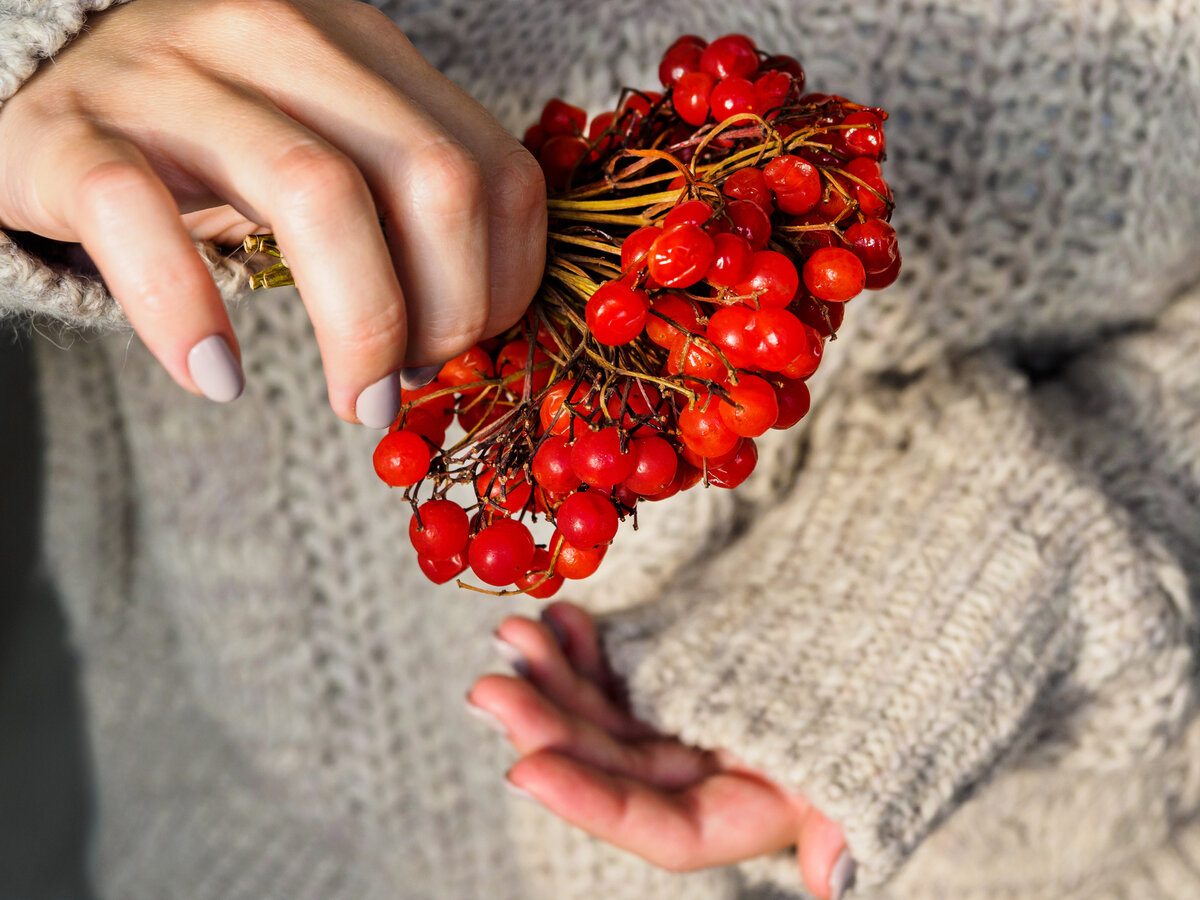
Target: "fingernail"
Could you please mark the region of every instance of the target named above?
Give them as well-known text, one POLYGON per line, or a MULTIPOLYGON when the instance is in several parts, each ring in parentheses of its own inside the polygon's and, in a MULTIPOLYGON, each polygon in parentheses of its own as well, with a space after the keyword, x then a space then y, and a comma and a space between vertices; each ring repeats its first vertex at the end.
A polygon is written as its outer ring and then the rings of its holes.
POLYGON ((396 418, 399 413, 401 400, 400 395, 400 380, 397 373, 391 373, 362 391, 355 404, 355 413, 360 422, 368 428, 379 429, 387 428, 396 418))
POLYGON ((195 384, 208 399, 223 403, 236 399, 242 392, 244 385, 244 374, 228 343, 223 336, 214 334, 200 341, 188 352, 187 361, 189 372, 195 384))
POLYGON ((544 611, 540 615, 541 620, 549 629, 553 634, 560 648, 565 649, 567 645, 568 638, 565 630, 562 625, 544 611))
POLYGON ((498 655, 508 663, 517 674, 523 677, 528 675, 530 670, 528 662, 520 650, 515 646, 501 638, 498 634, 493 634, 493 643, 498 655))
POLYGON ((534 802, 538 802, 536 797, 530 792, 511 781, 508 775, 506 775, 504 781, 505 786, 508 791, 514 795, 534 802))
POLYGON ((854 885, 856 872, 856 863, 850 854, 849 849, 845 847, 839 855, 832 868, 829 881, 831 896, 832 900, 841 900, 854 885))
POLYGON ((503 734, 507 734, 507 729, 498 717, 489 711, 472 703, 469 698, 465 698, 464 702, 467 712, 496 732, 503 734))
POLYGON ((401 370, 400 377, 401 386, 406 390, 415 390, 430 384, 438 375, 442 367, 438 365, 407 367, 401 370))

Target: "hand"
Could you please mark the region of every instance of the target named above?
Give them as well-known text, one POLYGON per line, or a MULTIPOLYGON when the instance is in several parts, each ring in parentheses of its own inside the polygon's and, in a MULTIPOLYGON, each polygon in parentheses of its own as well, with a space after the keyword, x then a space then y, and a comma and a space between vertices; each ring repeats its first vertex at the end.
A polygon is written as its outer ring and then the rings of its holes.
POLYGON ((800 870, 807 889, 820 900, 842 896, 854 874, 841 830, 804 799, 744 765, 726 751, 709 752, 689 747, 637 720, 626 711, 618 685, 599 646, 594 626, 586 611, 560 601, 546 608, 542 622, 511 616, 496 630, 497 647, 520 676, 487 675, 479 679, 468 694, 468 704, 496 721, 522 756, 507 775, 511 785, 531 795, 558 816, 595 836, 670 871, 680 872, 734 863, 796 845, 800 870))
POLYGON ((394 418, 399 404, 397 372, 403 367, 437 365, 519 320, 541 277, 545 247, 545 187, 539 168, 522 146, 466 94, 432 68, 383 14, 357 0, 139 0, 90 17, 88 28, 0 109, 0 226, 84 245, 138 334, 177 382, 195 392, 230 400, 241 389, 240 351, 217 291, 192 243, 192 237, 236 241, 252 231, 273 230, 292 270, 321 348, 331 405, 345 419, 383 428, 394 418))

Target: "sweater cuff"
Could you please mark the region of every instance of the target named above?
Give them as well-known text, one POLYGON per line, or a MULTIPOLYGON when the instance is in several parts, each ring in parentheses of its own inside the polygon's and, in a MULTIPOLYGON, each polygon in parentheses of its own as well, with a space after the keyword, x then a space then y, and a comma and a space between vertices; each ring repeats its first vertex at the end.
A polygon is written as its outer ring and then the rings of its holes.
MULTIPOLYGON (((615 670, 626 679, 634 714, 696 746, 725 749, 788 788, 802 793, 844 830, 863 887, 888 880, 930 831, 1041 727, 1049 704, 1071 671, 1083 630, 1073 609, 1080 566, 1104 563, 1104 552, 1121 535, 1102 492, 1089 487, 1056 451, 1056 425, 1039 417, 1023 378, 988 356, 932 372, 913 384, 874 385, 832 398, 813 418, 806 462, 796 485, 735 544, 651 606, 603 617, 600 627, 615 670)), ((1089 572, 1088 578, 1112 576, 1111 588, 1125 596, 1160 596, 1159 582, 1134 561, 1133 572, 1089 572)), ((747 875, 797 884, 795 862, 779 858, 751 863, 747 875)), ((1160 625, 1147 613, 1146 630, 1160 625)))

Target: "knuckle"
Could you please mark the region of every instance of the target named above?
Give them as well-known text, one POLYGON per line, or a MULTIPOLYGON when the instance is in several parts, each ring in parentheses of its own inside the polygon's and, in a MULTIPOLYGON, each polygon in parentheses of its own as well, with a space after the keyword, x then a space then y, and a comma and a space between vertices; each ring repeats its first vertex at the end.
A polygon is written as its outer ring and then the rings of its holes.
POLYGON ((398 350, 403 350, 407 328, 405 316, 398 305, 390 304, 371 314, 337 316, 327 327, 323 336, 347 349, 353 354, 350 358, 365 360, 385 358, 390 362, 398 362, 398 350))
POLYGON ((469 320, 462 321, 469 314, 464 314, 455 322, 456 330, 444 334, 432 335, 422 342, 423 356, 428 356, 431 362, 445 361, 453 358, 464 352, 477 342, 483 335, 487 322, 486 316, 471 316, 469 320))
POLYGON ((495 174, 490 184, 490 197, 491 205, 498 215, 527 228, 538 227, 546 218, 546 182, 541 168, 532 155, 518 144, 499 161, 495 174))
POLYGON ((74 193, 81 208, 88 213, 95 215, 130 205, 130 199, 144 193, 151 186, 151 178, 141 167, 130 161, 109 159, 92 166, 81 175, 75 187, 74 193))
POLYGON ((274 167, 278 181, 277 193, 293 213, 326 216, 333 206, 343 204, 350 198, 362 199, 369 194, 364 178, 348 157, 332 149, 310 142, 295 144, 280 155, 274 167))
POLYGON ((291 0, 210 0, 200 7, 208 22, 219 22, 224 27, 238 31, 258 34, 267 33, 274 34, 293 33, 314 28, 301 10, 291 0))
POLYGON ((479 165, 466 149, 456 142, 447 139, 430 143, 414 154, 409 175, 410 194, 419 213, 445 219, 469 218, 477 215, 485 208, 486 196, 483 176, 479 165))

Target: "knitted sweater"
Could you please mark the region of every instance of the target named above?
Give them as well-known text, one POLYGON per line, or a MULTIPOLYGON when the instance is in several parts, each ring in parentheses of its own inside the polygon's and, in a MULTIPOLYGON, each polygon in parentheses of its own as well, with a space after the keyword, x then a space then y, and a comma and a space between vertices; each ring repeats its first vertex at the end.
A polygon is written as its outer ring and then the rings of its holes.
MULTIPOLYGON (((698 746, 727 748, 840 821, 859 866, 858 896, 880 900, 1200 897, 1200 750, 1195 613, 1200 594, 1200 13, 1196 0, 1005 0, 786 2, 382 2, 426 55, 516 131, 552 92, 600 110, 623 84, 651 85, 658 52, 678 33, 743 31, 803 59, 814 85, 891 109, 888 168, 906 264, 897 286, 856 300, 813 385, 815 406, 802 428, 764 443, 759 472, 739 491, 695 490, 643 511, 638 532, 619 537, 600 573, 569 591, 601 616, 606 646, 640 716, 698 746)), ((375 434, 339 423, 327 409, 317 346, 295 294, 276 292, 232 305, 248 377, 245 397, 226 408, 183 396, 135 339, 102 284, 62 262, 69 255, 0 235, 0 312, 36 323, 45 454, 44 551, 68 611, 81 660, 98 796, 93 868, 101 896, 121 899, 664 898, 803 897, 793 857, 783 854, 692 875, 666 874, 588 837, 500 788, 512 753, 462 712, 463 692, 490 663, 489 630, 507 613, 539 606, 428 586, 403 547, 408 510, 377 482, 368 460, 375 434)), ((0 0, 1 102, 112 0, 0 0)), ((247 273, 235 257, 202 247, 229 300, 247 273)))

